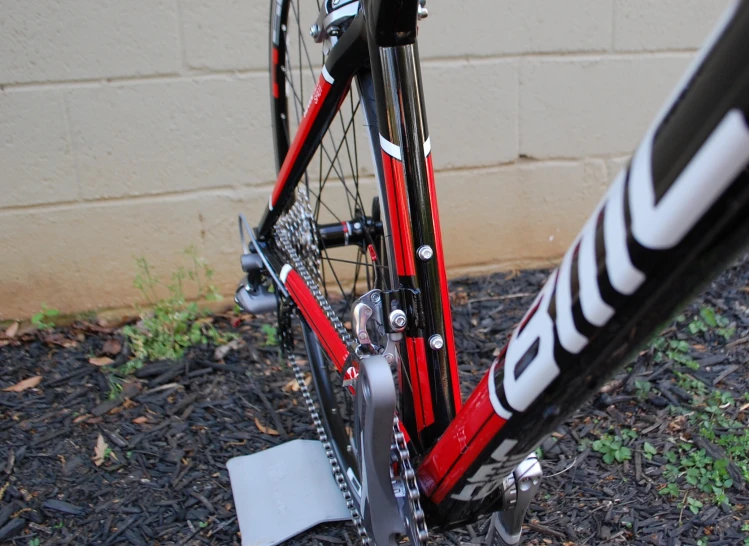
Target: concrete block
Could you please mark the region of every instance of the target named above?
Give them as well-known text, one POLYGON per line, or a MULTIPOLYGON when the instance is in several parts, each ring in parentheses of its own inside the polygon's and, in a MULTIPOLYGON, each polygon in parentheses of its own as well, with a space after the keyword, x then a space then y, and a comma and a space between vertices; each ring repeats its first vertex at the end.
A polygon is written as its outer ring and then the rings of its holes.
POLYGON ((614 9, 614 48, 621 51, 651 51, 669 49, 694 49, 702 45, 722 13, 732 2, 728 0, 615 0, 614 9))
POLYGON ((469 2, 428 2, 429 17, 420 24, 420 50, 423 57, 444 57, 491 56, 524 53, 568 52, 577 51, 600 51, 610 48, 611 41, 612 0, 557 0, 553 1, 533 0, 473 0, 469 2))
POLYGON ((131 283, 136 272, 134 256, 145 257, 158 275, 166 279, 181 264, 186 264, 182 251, 192 243, 216 270, 216 281, 228 295, 241 277, 238 258, 240 249, 236 225, 236 213, 243 211, 251 218, 258 218, 268 194, 258 188, 236 191, 221 191, 175 196, 64 206, 49 209, 0 212, 0 246, 3 250, 3 281, 0 285, 0 320, 28 316, 40 308, 41 303, 69 312, 128 306, 138 302, 140 295, 131 283))
POLYGON ((575 157, 594 155, 630 153, 634 149, 685 70, 691 58, 689 54, 664 54, 659 56, 586 58, 565 58, 545 60, 523 60, 520 70, 520 153, 534 158, 575 157))
POLYGON ((269 64, 269 23, 270 1, 220 0, 216 2, 207 2, 200 0, 179 0, 181 7, 181 18, 184 42, 184 49, 187 63, 191 68, 222 70, 233 69, 267 69, 269 64))
POLYGON ((275 177, 266 82, 264 74, 242 79, 220 77, 196 80, 162 81, 134 85, 100 86, 67 91, 71 117, 72 133, 78 153, 82 196, 89 199, 174 192, 195 189, 272 181, 275 177))
POLYGON ((0 208, 75 200, 78 196, 74 158, 68 133, 63 100, 60 92, 55 90, 48 91, 0 92, 0 208))
POLYGON ((562 256, 604 193, 601 180, 605 176, 601 164, 589 164, 579 161, 552 161, 548 162, 526 162, 495 168, 446 172, 437 174, 438 195, 441 205, 441 218, 447 266, 452 268, 490 264, 534 263, 562 256))
POLYGON ((516 61, 492 61, 446 62, 427 63, 422 68, 428 124, 436 169, 443 169, 470 166, 489 166, 510 161, 517 157, 518 91, 518 71, 516 61))
POLYGON ((78 0, 72 1, 4 0, 0 17, 0 83, 42 82, 173 73, 179 70, 181 61, 176 3, 172 0, 78 0))

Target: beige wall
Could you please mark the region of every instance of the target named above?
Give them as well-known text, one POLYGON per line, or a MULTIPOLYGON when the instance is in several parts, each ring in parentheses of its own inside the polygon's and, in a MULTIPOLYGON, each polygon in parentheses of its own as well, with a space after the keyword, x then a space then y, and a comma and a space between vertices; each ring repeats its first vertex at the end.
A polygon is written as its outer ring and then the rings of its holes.
MULTIPOLYGON (((269 125, 266 63, 268 0, 3 0, 0 12, 0 320, 28 316, 44 302, 67 312, 130 305, 135 301, 133 255, 145 255, 161 273, 172 270, 181 250, 192 242, 217 270, 221 286, 229 293, 239 277, 236 212, 257 218, 274 178, 269 125)), ((429 0, 430 17, 420 25, 423 72, 448 263, 452 271, 544 263, 559 257, 629 152, 728 1, 724 0, 475 0, 450 2, 429 0)))

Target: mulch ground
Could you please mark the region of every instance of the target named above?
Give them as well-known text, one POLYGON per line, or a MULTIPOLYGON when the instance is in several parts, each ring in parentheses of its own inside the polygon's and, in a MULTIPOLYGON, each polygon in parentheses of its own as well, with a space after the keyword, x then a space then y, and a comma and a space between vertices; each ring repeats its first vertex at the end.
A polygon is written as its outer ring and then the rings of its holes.
MULTIPOLYGON (((214 347, 193 348, 182 361, 152 363, 141 370, 118 392, 108 380, 107 367, 90 364, 92 358, 110 357, 116 366, 128 359, 128 349, 117 329, 84 323, 46 333, 16 331, 12 337, 0 335, 0 390, 40 375, 39 383, 20 392, 0 392, 0 544, 34 545, 197 544, 240 544, 240 539, 226 464, 228 459, 266 449, 293 438, 315 438, 291 372, 262 328, 267 319, 227 314, 213 317, 215 327, 241 333, 242 343, 217 360, 214 347)), ((547 477, 527 519, 527 544, 745 544, 749 469, 741 437, 747 418, 749 331, 749 261, 742 260, 716 281, 665 333, 659 349, 648 349, 540 448, 547 477), (709 306, 726 328, 690 326, 709 306), (618 450, 620 461, 605 462, 602 442, 618 450), (717 483, 723 497, 705 492, 717 483), (673 495, 661 493, 670 481, 673 495)), ((546 272, 533 271, 453 281, 452 294, 464 396, 477 382, 545 279, 546 272)), ((293 545, 356 544, 350 525, 322 525, 288 542, 293 545)), ((435 536, 434 545, 482 544, 486 521, 435 536)))

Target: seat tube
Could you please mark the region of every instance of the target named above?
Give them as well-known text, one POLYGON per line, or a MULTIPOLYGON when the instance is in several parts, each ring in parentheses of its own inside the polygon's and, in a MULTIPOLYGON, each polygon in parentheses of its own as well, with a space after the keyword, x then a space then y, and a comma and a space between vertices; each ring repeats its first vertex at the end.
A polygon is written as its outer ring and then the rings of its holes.
POLYGON ((401 348, 403 371, 409 376, 400 380, 413 390, 414 417, 404 414, 408 433, 413 438, 415 432, 423 448, 428 447, 439 437, 459 410, 461 402, 452 324, 438 213, 430 142, 425 114, 417 42, 388 46, 378 46, 370 33, 370 56, 377 98, 379 137, 382 150, 386 203, 389 219, 388 232, 392 237, 391 273, 394 287, 418 290, 422 313, 419 327, 408 329, 401 348))

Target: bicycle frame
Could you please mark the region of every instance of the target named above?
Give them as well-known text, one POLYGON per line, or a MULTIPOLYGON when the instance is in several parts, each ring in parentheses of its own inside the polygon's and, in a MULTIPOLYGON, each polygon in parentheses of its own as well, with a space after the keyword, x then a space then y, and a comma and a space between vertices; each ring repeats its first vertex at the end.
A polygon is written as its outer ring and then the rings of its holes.
MULTIPOLYGON (((374 153, 381 157, 383 170, 380 182, 381 202, 392 225, 385 225, 386 235, 392 237, 396 251, 389 258, 392 286, 418 290, 425 327, 407 329, 401 352, 401 369, 411 380, 413 398, 401 406, 401 419, 412 444, 420 451, 425 450, 443 433, 460 408, 461 401, 440 229, 430 143, 423 104, 416 38, 417 0, 400 3, 370 0, 366 9, 372 16, 366 19, 359 13, 329 55, 293 142, 288 142, 282 136, 275 143, 279 157, 286 157, 278 167, 279 175, 258 231, 260 238, 267 237, 277 218, 293 199, 294 191, 356 75, 361 70, 371 70, 378 111, 380 132, 374 153), (433 253, 429 260, 416 258, 418 248, 429 248, 433 253), (442 340, 442 348, 432 350, 427 341, 434 336, 442 340)), ((285 45, 279 36, 273 43, 271 54, 271 83, 274 100, 279 101, 276 81, 284 81, 279 59, 285 59, 285 45)), ((340 356, 336 363, 342 370, 348 354, 333 329, 323 326, 315 333, 340 356)), ((282 124, 286 121, 280 114, 273 124, 282 124)), ((339 8, 348 4, 341 1, 339 8)))
MULTIPOLYGON (((382 182, 395 250, 391 260, 401 286, 420 290, 426 321, 421 331, 408 331, 403 364, 416 379, 413 409, 404 416, 414 455, 423 455, 417 473, 430 525, 445 528, 502 508, 501 481, 549 434, 595 393, 634 351, 749 240, 749 26, 749 1, 737 2, 729 10, 646 135, 628 167, 617 178, 533 303, 508 343, 462 408, 461 404, 429 138, 424 112, 416 40, 416 1, 369 0, 366 5, 367 20, 360 13, 330 53, 294 142, 275 142, 285 160, 257 234, 267 238, 276 219, 292 199, 297 184, 357 71, 371 69, 375 87, 384 175, 382 182), (427 338, 440 334, 445 347, 435 350, 427 346, 427 338), (421 246, 433 248, 434 258, 424 261, 416 257, 421 246)), ((286 288, 340 371, 354 355, 344 346, 301 278, 276 256, 270 259, 286 288)), ((278 81, 283 44, 273 42, 272 87, 278 81)))

